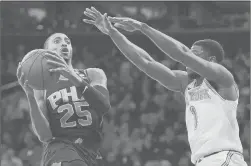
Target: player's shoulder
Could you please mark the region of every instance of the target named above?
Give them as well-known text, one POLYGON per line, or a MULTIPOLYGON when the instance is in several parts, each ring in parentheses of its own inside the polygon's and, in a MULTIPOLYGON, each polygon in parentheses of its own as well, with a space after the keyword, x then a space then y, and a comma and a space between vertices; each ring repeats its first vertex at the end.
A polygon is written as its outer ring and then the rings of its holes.
POLYGON ((97 78, 107 79, 105 72, 101 69, 99 68, 87 68, 86 71, 87 75, 91 78, 96 78, 99 77, 97 78))
POLYGON ((91 84, 89 84, 93 86, 97 85, 101 86, 105 88, 107 87, 107 78, 104 71, 102 69, 98 68, 88 68, 87 70, 86 68, 86 73, 87 73, 89 80, 90 78, 91 84))

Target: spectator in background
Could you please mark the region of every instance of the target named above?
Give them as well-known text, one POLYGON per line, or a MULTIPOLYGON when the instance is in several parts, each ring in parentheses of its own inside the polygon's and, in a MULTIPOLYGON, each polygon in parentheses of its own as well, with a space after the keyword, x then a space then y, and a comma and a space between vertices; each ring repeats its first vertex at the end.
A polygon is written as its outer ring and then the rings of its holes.
POLYGON ((42 157, 42 148, 43 147, 39 146, 39 143, 31 132, 27 131, 24 137, 25 148, 21 150, 19 154, 19 158, 25 163, 25 166, 40 166, 40 162, 42 157))
POLYGON ((23 166, 22 160, 15 156, 14 151, 15 150, 9 149, 2 155, 1 162, 1 166, 23 166))
POLYGON ((15 75, 17 67, 15 59, 13 56, 13 54, 9 53, 8 55, 7 53, 6 59, 7 57, 6 62, 8 62, 7 69, 7 73, 11 75, 15 75))

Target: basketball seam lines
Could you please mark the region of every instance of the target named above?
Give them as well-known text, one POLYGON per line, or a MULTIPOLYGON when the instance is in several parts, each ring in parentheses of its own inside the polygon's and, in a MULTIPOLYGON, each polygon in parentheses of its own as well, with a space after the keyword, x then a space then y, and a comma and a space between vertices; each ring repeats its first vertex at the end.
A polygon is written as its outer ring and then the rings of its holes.
MULTIPOLYGON (((32 61, 31 68, 30 66, 27 76, 27 80, 29 77, 30 71, 32 68, 36 60, 39 56, 37 56, 33 62, 32 61)), ((34 54, 36 55, 38 52, 38 51, 34 54)))
POLYGON ((32 57, 36 55, 38 51, 39 51, 41 50, 37 50, 33 55, 29 57, 24 61, 23 60, 22 65, 24 63, 32 57))

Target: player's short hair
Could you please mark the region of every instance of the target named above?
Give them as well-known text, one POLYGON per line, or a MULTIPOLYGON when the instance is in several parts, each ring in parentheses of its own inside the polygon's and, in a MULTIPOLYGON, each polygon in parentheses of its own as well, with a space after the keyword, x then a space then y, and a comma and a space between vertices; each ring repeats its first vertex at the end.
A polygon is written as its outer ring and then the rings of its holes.
POLYGON ((54 33, 50 35, 46 40, 44 44, 44 49, 48 49, 49 42, 50 38, 56 34, 60 34, 58 33, 54 33))
POLYGON ((52 36, 57 33, 54 33, 50 35, 46 40, 44 44, 44 49, 48 49, 49 41, 49 40, 51 37, 52 36))
POLYGON ((48 42, 50 38, 51 37, 48 37, 45 42, 44 45, 43 49, 44 47, 44 49, 48 49, 48 42))
POLYGON ((196 41, 193 45, 200 46, 204 48, 205 50, 209 51, 210 56, 215 56, 217 61, 218 63, 219 61, 219 63, 223 61, 225 54, 224 50, 220 43, 214 40, 210 39, 203 39, 205 40, 200 40, 196 41))

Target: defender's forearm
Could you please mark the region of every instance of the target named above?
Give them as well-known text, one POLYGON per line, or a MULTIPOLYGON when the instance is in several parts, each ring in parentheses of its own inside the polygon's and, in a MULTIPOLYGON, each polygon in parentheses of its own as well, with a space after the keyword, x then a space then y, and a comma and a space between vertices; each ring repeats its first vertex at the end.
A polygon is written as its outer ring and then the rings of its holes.
POLYGON ((27 96, 30 108, 30 115, 33 129, 34 129, 40 141, 45 142, 51 139, 52 138, 52 134, 50 129, 48 120, 46 118, 40 109, 38 105, 34 96, 29 96, 29 95, 27 96))
POLYGON ((173 59, 180 62, 183 62, 185 54, 184 53, 184 49, 188 49, 185 45, 169 36, 151 27, 146 24, 143 24, 142 27, 141 32, 143 33, 154 42, 156 46, 160 49, 167 55, 173 59))
POLYGON ((116 29, 115 29, 111 32, 110 36, 113 41, 118 48, 125 56, 128 59, 136 66, 141 70, 144 71, 147 63, 151 61, 153 61, 153 59, 147 52, 131 42, 122 34, 116 29))

